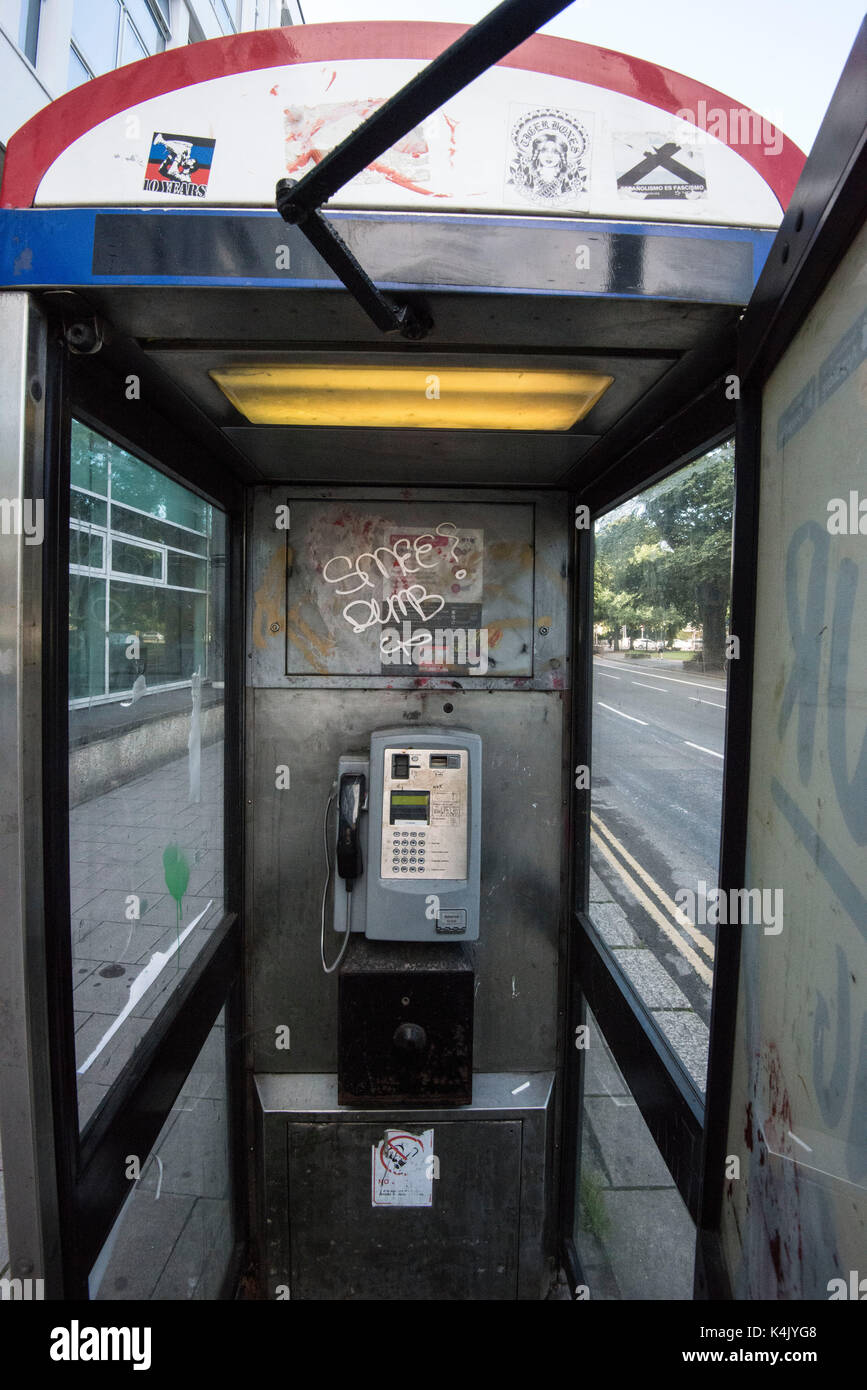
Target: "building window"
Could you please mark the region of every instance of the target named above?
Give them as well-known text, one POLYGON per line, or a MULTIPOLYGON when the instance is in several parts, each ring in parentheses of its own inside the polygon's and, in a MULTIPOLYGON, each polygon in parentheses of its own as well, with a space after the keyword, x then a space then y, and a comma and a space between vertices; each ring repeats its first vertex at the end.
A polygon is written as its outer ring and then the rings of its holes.
POLYGON ((226 0, 211 0, 212 7, 223 35, 231 35, 237 33, 237 6, 230 6, 226 0), (234 7, 236 13, 234 19, 231 12, 234 7))
POLYGON ((79 423, 73 421, 70 520, 71 607, 70 612, 70 698, 75 705, 128 697, 141 675, 148 689, 189 683, 191 671, 200 666, 203 679, 213 678, 214 647, 202 636, 208 631, 211 556, 215 510, 180 486, 79 423), (138 657, 129 660, 130 635, 138 637, 138 657))
POLYGON ((91 78, 164 50, 169 30, 164 14, 147 0, 74 0, 68 83, 70 89, 91 78))
POLYGON ((19 35, 19 47, 31 64, 35 66, 37 53, 41 4, 41 0, 23 0, 21 7, 19 35))

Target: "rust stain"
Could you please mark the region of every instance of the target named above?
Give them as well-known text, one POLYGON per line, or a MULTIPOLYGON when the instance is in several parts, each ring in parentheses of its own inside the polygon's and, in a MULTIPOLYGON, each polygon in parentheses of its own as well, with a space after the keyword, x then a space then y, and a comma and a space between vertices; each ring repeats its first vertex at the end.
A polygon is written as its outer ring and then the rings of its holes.
POLYGON ((287 625, 287 636, 292 645, 299 650, 316 673, 322 675, 329 674, 328 660, 337 645, 333 638, 322 638, 312 630, 308 624, 300 615, 297 604, 289 611, 287 625))
POLYGON ((282 623, 284 612, 285 594, 286 558, 283 549, 276 549, 272 555, 259 586, 254 593, 253 607, 252 636, 254 646, 261 650, 265 649, 274 638, 269 630, 272 621, 281 623, 280 635, 282 635, 282 623))
POLYGON ((331 637, 320 637, 300 615, 299 608, 296 604, 290 611, 288 616, 289 622, 295 625, 311 646, 315 647, 324 658, 332 655, 336 647, 336 640, 331 637))

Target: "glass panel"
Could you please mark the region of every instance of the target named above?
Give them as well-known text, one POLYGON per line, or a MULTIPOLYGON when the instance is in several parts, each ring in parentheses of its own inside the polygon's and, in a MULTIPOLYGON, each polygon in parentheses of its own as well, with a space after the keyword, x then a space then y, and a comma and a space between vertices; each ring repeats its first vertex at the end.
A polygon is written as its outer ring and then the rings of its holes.
POLYGON ((118 448, 78 421, 73 421, 71 429, 71 482, 74 487, 83 488, 105 498, 108 493, 108 478, 109 462, 113 453, 122 454, 118 448))
MULTIPOLYGON (((153 581, 162 574, 163 551, 113 539, 114 565, 141 565, 139 581, 70 574, 70 700, 80 702, 70 709, 70 883, 80 1120, 83 1125, 99 1105, 221 916, 223 900, 223 615, 225 611, 225 516, 168 480, 131 455, 79 426, 72 438, 104 459, 109 523, 114 519, 115 474, 120 471, 126 491, 197 520, 206 533, 207 554, 189 562, 197 567, 203 593, 192 593, 153 581)), ((99 538, 77 530, 75 557, 86 557, 99 538)))
MULTIPOLYGON (((138 36, 148 55, 164 50, 165 41, 161 31, 146 0, 125 0, 126 9, 134 21, 138 36)), ((130 27, 127 22, 124 29, 128 31, 130 27)), ((123 40, 126 42, 126 32, 123 40)))
POLYGON ((105 664, 106 584, 104 579, 98 579, 79 574, 70 574, 69 626, 69 695, 72 700, 105 695, 105 664))
POLYGON ((152 1151, 141 1165, 141 1173, 120 1213, 89 1278, 90 1297, 95 1300, 217 1300, 230 1266, 234 1244, 233 1214, 231 1196, 224 1010, 219 1016, 162 1129, 152 1151))
POLYGON ((205 502, 187 489, 115 446, 111 446, 112 472, 112 502, 124 503, 150 515, 199 532, 208 532, 207 520, 211 510, 205 502))
POLYGON ((72 35, 77 47, 86 60, 94 75, 101 75, 115 68, 117 60, 119 9, 117 0, 74 0, 73 12, 72 35))
POLYGON ((70 47, 67 80, 67 90, 71 90, 86 81, 91 80, 92 75, 83 64, 72 47, 70 47))
MULTIPOLYGON (((140 677, 151 687, 179 681, 189 682, 195 670, 203 668, 209 656, 206 634, 207 595, 114 580, 111 584, 111 625, 109 633, 109 675, 111 692, 127 692, 140 677), (128 654, 131 643, 138 652, 138 656, 128 654)), ((189 693, 183 705, 189 711, 189 693)))
POLYGON ((22 0, 20 13, 19 36, 19 46, 32 65, 36 64, 41 6, 41 0, 22 0))
POLYGON ((70 517, 104 527, 107 521, 107 506, 105 502, 73 489, 70 496, 70 517))
POLYGON ((692 1300, 695 1226, 592 1014, 588 1008, 579 1174, 574 1239, 592 1300, 692 1300))
POLYGON ((146 49, 140 40, 128 18, 124 17, 124 22, 121 49, 120 66, 136 61, 149 56, 146 49))
POLYGON ((207 566, 205 561, 169 551, 167 557, 167 583, 191 589, 204 589, 207 581, 207 566))
POLYGON ((208 550, 208 537, 170 524, 159 518, 151 517, 118 505, 116 497, 112 497, 112 514, 113 530, 144 539, 156 541, 201 555, 206 555, 208 550))
POLYGON ((164 551, 114 539, 112 545, 112 574, 134 575, 163 582, 163 563, 164 551))
POLYGON ((212 0, 212 7, 215 13, 221 29, 224 35, 230 35, 236 33, 236 23, 231 14, 231 7, 227 5, 226 0, 212 0))
POLYGON ((702 1093, 705 1083, 716 923, 717 885, 728 659, 737 655, 728 636, 733 488, 733 445, 725 444, 606 515, 596 523, 590 915, 602 937, 702 1093))
POLYGON ((76 527, 70 527, 70 564, 97 570, 104 570, 104 536, 97 532, 93 532, 76 527))

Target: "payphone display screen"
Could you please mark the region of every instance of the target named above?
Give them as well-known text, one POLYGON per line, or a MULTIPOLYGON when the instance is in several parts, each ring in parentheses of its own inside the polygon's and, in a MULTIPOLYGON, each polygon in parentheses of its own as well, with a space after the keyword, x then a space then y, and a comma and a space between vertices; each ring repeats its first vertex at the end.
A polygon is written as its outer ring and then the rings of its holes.
POLYGON ((428 824, 430 820, 430 791, 412 792, 392 791, 390 797, 390 823, 394 824, 399 821, 420 821, 428 824))
POLYGON ((430 748, 386 748, 384 753, 380 875, 384 880, 462 880, 467 878, 468 848, 468 753, 466 749, 444 751, 430 748))

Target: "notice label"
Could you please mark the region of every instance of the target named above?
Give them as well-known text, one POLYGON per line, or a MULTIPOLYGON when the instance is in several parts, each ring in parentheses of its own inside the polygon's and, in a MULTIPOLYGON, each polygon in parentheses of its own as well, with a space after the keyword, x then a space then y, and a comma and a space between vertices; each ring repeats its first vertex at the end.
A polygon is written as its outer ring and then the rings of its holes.
POLYGON ((383 1139, 372 1147, 372 1205, 396 1207, 432 1207, 432 1186, 436 1165, 433 1149, 434 1130, 430 1129, 417 1135, 399 1130, 387 1130, 383 1139))

